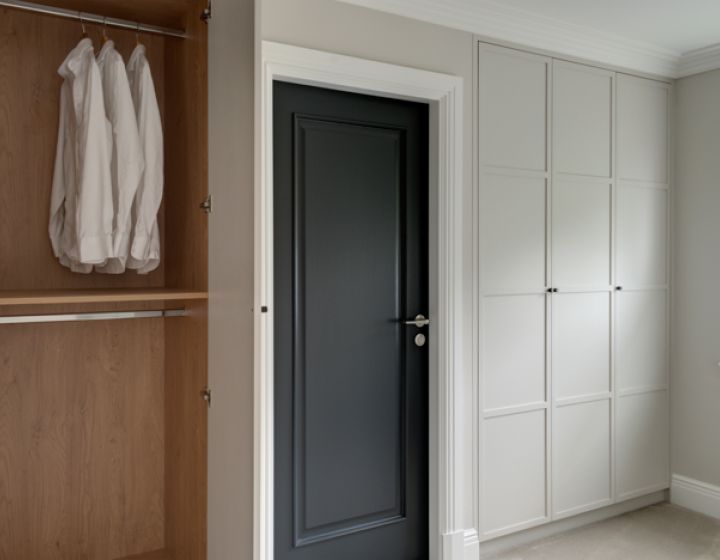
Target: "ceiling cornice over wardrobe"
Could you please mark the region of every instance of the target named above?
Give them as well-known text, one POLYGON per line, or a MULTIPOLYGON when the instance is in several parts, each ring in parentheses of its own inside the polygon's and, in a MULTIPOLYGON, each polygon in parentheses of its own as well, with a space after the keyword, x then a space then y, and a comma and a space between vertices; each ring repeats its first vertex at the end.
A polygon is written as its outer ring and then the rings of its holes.
POLYGON ((348 3, 474 33, 486 37, 579 58, 649 74, 653 74, 669 78, 677 78, 714 69, 720 68, 720 44, 682 53, 642 41, 635 40, 604 32, 585 26, 570 23, 485 0, 338 0, 348 3))

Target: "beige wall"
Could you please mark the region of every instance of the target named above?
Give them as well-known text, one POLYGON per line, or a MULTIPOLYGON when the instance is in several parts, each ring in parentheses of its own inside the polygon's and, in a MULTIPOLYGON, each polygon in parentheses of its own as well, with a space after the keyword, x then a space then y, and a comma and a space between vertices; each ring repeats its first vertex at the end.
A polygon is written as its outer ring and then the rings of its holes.
POLYGON ((674 473, 720 486, 720 351, 720 70, 678 80, 676 91, 677 108, 676 121, 676 178, 674 238, 674 303, 672 391, 672 440, 674 473))
POLYGON ((252 558, 253 438, 253 314, 253 169, 254 69, 254 0, 212 0, 213 16, 210 26, 209 53, 209 75, 210 191, 213 196, 214 208, 209 220, 210 232, 210 279, 209 370, 212 401, 209 417, 209 477, 208 560, 248 560, 252 558))

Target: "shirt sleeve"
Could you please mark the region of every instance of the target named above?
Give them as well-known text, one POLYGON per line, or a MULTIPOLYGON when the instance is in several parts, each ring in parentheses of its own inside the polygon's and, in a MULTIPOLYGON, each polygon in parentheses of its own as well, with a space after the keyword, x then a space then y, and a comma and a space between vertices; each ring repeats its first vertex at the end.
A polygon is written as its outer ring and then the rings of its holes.
POLYGON ((108 144, 107 123, 100 72, 91 50, 85 57, 82 74, 74 82, 76 100, 81 100, 81 110, 78 116, 78 132, 77 155, 79 172, 76 213, 76 234, 78 249, 79 262, 85 264, 102 264, 113 256, 112 238, 114 210, 110 169, 111 148, 108 144))
POLYGON ((148 273, 158 267, 160 259, 160 250, 159 229, 157 225, 157 217, 162 200, 164 184, 164 148, 161 118, 153 80, 147 60, 143 62, 140 68, 137 96, 138 127, 145 160, 145 172, 136 200, 134 236, 131 254, 133 259, 134 268, 138 268, 140 273, 148 273))
POLYGON ((65 146, 68 124, 68 83, 63 83, 60 94, 58 136, 54 170, 50 203, 49 236, 55 257, 59 258, 63 255, 62 242, 62 236, 65 219, 66 180, 65 171, 65 146))

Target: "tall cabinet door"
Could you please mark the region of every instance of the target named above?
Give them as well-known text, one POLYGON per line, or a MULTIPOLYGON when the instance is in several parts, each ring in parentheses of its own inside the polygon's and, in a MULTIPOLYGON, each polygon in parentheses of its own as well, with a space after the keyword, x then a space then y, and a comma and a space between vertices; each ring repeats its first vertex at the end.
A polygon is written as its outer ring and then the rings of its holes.
POLYGON ((488 539, 545 522, 549 517, 547 489, 548 467, 548 437, 547 314, 547 253, 546 244, 549 167, 548 162, 548 100, 550 59, 492 46, 479 46, 479 128, 480 248, 479 269, 480 295, 478 352, 480 373, 480 538, 488 539))
POLYGON ((669 85, 660 82, 619 74, 617 87, 618 113, 617 155, 618 159, 617 241, 616 352, 617 407, 616 414, 616 436, 617 500, 627 499, 669 486, 668 342, 668 236, 669 178, 668 159, 669 85))
POLYGON ((560 518, 608 504, 612 501, 611 439, 612 399, 611 351, 612 295, 613 119, 614 73, 578 64, 553 61, 553 170, 551 214, 552 244, 551 348, 552 364, 552 509, 554 518, 560 518))

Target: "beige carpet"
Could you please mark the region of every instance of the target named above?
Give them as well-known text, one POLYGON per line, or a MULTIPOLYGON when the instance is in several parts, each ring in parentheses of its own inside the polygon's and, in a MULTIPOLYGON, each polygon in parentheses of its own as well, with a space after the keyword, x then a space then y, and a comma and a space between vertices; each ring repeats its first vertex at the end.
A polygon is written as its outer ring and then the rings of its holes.
POLYGON ((503 554, 487 557, 495 560, 713 560, 720 559, 720 521, 667 504, 663 504, 644 509, 519 547, 503 554))

